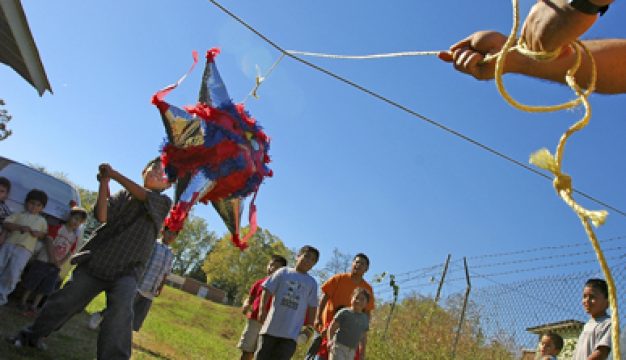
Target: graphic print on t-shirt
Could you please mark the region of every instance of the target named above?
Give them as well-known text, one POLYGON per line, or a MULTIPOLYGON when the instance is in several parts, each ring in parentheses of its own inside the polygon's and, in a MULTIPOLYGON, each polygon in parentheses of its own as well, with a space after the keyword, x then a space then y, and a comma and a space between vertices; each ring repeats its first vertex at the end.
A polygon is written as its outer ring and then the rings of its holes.
POLYGON ((281 300, 280 304, 294 310, 296 310, 300 301, 300 289, 302 288, 302 284, 296 281, 291 280, 287 280, 287 290, 285 294, 281 300))

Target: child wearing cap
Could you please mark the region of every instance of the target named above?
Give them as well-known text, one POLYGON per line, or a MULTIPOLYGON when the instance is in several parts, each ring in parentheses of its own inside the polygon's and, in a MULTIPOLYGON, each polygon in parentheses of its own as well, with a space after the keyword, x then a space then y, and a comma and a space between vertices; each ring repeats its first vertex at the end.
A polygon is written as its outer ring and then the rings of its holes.
POLYGON ((19 306, 21 310, 35 312, 44 296, 51 294, 57 287, 58 278, 61 266, 66 262, 73 253, 81 236, 80 226, 86 221, 87 213, 85 209, 78 207, 73 207, 70 212, 69 219, 59 228, 56 234, 49 233, 44 242, 44 246, 36 256, 29 269, 25 274, 23 280, 23 286, 26 290, 23 295, 19 306), (31 294, 34 294, 33 302, 30 308, 26 304, 31 294))

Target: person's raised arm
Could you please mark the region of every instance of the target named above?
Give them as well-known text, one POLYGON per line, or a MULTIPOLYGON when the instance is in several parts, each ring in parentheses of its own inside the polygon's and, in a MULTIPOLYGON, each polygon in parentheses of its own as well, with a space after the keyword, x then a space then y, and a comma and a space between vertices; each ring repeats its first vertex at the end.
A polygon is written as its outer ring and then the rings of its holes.
POLYGON ((142 186, 129 179, 114 169, 108 164, 101 164, 99 167, 100 175, 114 180, 126 189, 132 196, 134 198, 141 201, 145 201, 147 194, 147 190, 142 186))
MULTIPOLYGON (((480 80, 489 80, 494 78, 495 70, 495 60, 485 63, 483 61, 486 55, 498 53, 507 39, 503 34, 493 31, 479 31, 460 41, 451 46, 450 50, 439 54, 441 60, 452 63, 456 70, 470 75, 480 80)), ((626 39, 602 39, 583 41, 583 43, 594 57, 596 63, 597 73, 596 92, 608 94, 626 93, 626 39)), ((515 51, 508 54, 504 67, 504 73, 516 73, 561 83, 565 83, 565 77, 567 70, 575 63, 575 54, 571 46, 566 46, 558 58, 551 61, 536 61, 515 51)), ((576 80, 583 88, 590 83, 591 63, 589 58, 583 53, 581 66, 576 75, 576 80)))
POLYGON ((109 196, 109 184, 110 178, 102 175, 100 173, 96 176, 99 182, 99 186, 97 198, 96 203, 94 207, 94 214, 97 220, 101 223, 107 223, 107 208, 109 196))

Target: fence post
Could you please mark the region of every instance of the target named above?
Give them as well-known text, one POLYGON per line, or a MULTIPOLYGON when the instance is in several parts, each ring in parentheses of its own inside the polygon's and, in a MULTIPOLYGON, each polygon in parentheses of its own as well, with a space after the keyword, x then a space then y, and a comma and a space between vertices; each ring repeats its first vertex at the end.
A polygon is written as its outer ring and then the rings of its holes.
POLYGON ((460 335, 465 316, 466 309, 470 291, 471 289, 471 285, 467 261, 466 257, 464 257, 464 263, 466 278, 467 285, 465 293, 463 306, 459 322, 457 329, 456 335, 452 351, 452 359, 456 359, 456 353, 458 342, 460 335))
POLYGON ((392 287, 394 299, 391 305, 390 312, 387 318, 384 332, 383 337, 383 339, 386 339, 389 325, 398 299, 399 289, 399 288, 395 281, 395 275, 391 274, 389 275, 390 281, 389 285, 392 287))
POLYGON ((441 278, 439 284, 434 301, 436 305, 437 304, 440 298, 440 296, 442 288, 447 272, 449 265, 450 260, 451 258, 451 254, 448 254, 444 267, 441 278))

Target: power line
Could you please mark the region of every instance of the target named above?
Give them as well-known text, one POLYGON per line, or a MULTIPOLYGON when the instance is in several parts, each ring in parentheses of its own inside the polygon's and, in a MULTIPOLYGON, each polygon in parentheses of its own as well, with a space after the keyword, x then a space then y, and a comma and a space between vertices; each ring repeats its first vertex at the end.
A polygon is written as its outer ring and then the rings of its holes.
MULTIPOLYGON (((301 63, 336 79, 365 93, 374 97, 439 128, 501 158, 521 167, 529 171, 552 182, 553 178, 511 157, 488 146, 438 122, 418 113, 411 109, 362 86, 344 77, 338 75, 328 70, 303 59, 289 52, 281 47, 230 11, 214 0, 208 0, 223 12, 245 27, 281 53, 301 63)), ((573 189, 574 192, 596 203, 621 215, 626 217, 626 212, 612 206, 598 199, 579 190, 573 189)))

